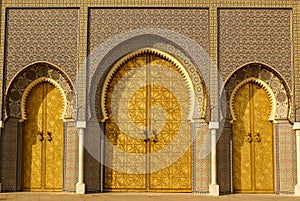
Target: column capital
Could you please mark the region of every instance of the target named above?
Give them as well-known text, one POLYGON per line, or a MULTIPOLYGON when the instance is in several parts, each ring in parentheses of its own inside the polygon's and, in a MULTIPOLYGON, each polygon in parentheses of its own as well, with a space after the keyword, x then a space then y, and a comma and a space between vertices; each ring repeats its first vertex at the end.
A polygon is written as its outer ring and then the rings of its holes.
POLYGON ((209 129, 219 129, 219 122, 209 122, 209 129))
POLYGON ((300 130, 300 122, 295 122, 293 126, 293 129, 296 130, 300 130))
POLYGON ((76 123, 76 127, 79 128, 86 128, 86 121, 77 121, 76 123))

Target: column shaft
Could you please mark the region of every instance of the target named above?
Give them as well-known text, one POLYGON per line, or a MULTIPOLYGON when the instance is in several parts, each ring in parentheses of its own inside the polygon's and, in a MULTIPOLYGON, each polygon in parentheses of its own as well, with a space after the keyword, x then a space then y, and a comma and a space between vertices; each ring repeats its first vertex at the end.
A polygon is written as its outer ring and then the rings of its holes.
POLYGON ((216 165, 217 161, 216 148, 216 131, 217 130, 213 129, 211 131, 211 183, 212 185, 216 185, 217 183, 217 169, 216 165))
POLYGON ((78 179, 78 183, 82 184, 83 183, 84 171, 84 129, 80 128, 79 131, 79 170, 78 179))
POLYGON ((218 196, 219 194, 219 186, 217 183, 217 155, 216 151, 217 139, 217 129, 219 129, 219 122, 211 122, 209 123, 209 127, 211 134, 211 183, 209 186, 209 192, 211 195, 218 196))
POLYGON ((78 173, 78 183, 76 185, 76 193, 80 194, 84 194, 85 192, 84 175, 84 128, 78 128, 79 138, 79 150, 78 173))

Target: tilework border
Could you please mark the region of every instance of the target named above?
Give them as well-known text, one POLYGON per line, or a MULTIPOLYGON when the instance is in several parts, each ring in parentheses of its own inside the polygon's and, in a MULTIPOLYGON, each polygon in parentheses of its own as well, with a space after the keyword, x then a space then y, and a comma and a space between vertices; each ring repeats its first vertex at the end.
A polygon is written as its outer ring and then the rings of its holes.
POLYGON ((296 4, 293 10, 293 27, 294 47, 294 55, 293 59, 294 63, 294 90, 295 108, 295 121, 300 121, 300 109, 298 111, 298 108, 300 108, 300 19, 300 2, 297 4, 296 4))

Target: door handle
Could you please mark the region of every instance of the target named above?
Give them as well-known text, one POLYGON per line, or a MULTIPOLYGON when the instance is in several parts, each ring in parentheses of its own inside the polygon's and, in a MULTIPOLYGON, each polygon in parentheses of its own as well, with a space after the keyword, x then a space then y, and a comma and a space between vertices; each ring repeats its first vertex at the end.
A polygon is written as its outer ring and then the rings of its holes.
POLYGON ((152 141, 155 143, 159 142, 158 141, 157 137, 157 133, 156 130, 153 130, 154 139, 152 141))
POLYGON ((41 143, 44 139, 43 132, 39 132, 38 135, 40 135, 40 137, 39 141, 41 141, 41 143))
POLYGON ((52 135, 52 133, 48 131, 47 132, 48 137, 49 135, 48 141, 51 142, 53 140, 52 135))
POLYGON ((246 140, 251 143, 252 141, 251 133, 247 133, 249 134, 246 134, 246 140))
POLYGON ((261 137, 259 133, 256 133, 255 135, 255 139, 257 142, 261 142, 261 137))
POLYGON ((150 141, 150 137, 149 139, 147 130, 144 130, 144 133, 145 137, 144 142, 146 143, 150 141))

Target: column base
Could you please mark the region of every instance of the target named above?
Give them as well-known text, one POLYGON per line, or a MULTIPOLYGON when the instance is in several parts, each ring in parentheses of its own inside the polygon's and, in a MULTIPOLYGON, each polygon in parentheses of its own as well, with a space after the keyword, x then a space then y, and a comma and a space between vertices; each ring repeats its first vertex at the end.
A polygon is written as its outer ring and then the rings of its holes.
POLYGON ((77 183, 76 186, 76 193, 79 194, 85 194, 85 184, 83 183, 77 183))
POLYGON ((295 190, 294 188, 295 192, 295 196, 300 196, 300 184, 296 184, 298 185, 295 185, 295 190))
POLYGON ((2 184, 0 182, 0 192, 2 192, 2 184))
POLYGON ((209 194, 213 196, 219 196, 219 185, 215 184, 211 184, 210 186, 209 184, 209 194))

